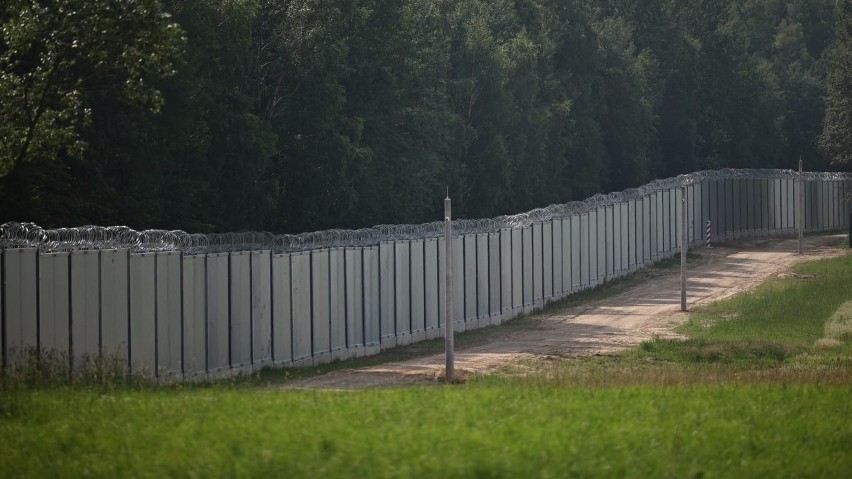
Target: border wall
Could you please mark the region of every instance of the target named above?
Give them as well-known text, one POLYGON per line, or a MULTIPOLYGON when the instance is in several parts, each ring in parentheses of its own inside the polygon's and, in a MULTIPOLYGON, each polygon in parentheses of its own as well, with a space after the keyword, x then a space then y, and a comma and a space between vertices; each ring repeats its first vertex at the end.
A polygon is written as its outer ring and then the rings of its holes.
MULTIPOLYGON (((97 357, 116 358, 131 369, 164 379, 185 380, 215 378, 272 366, 312 365, 377 353, 381 350, 443 335, 445 322, 443 225, 441 221, 423 225, 385 225, 362 230, 337 230, 296 235, 241 233, 226 235, 192 235, 177 231, 136 231, 121 227, 90 227, 44 230, 33 224, 6 223, 0 229, 0 341, 4 366, 20 360, 24 351, 54 352, 71 358, 72 366, 97 357)), ((681 252, 680 205, 685 186, 689 247, 704 245, 707 220, 711 221, 713 242, 756 236, 793 235, 801 222, 807 232, 849 228, 850 203, 842 199, 852 191, 852 174, 798 173, 788 170, 723 170, 690 174, 654 182, 639 188, 514 215, 484 220, 456 220, 453 227, 454 327, 456 331, 495 325, 582 290, 589 289, 681 252), (799 198, 804 199, 804 218, 796 211, 799 198)))

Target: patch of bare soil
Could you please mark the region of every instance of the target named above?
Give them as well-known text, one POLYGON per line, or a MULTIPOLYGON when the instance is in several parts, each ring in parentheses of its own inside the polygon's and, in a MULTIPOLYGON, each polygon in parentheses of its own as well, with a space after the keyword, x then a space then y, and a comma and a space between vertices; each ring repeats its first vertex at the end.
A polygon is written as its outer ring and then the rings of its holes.
MULTIPOLYGON (((678 267, 609 297, 582 304, 576 304, 539 314, 535 327, 510 332, 501 340, 455 352, 455 368, 465 377, 489 372, 520 361, 552 360, 556 358, 571 358, 610 353, 629 348, 654 337, 671 338, 679 337, 674 329, 686 320, 688 313, 680 312, 680 277, 678 267)), ((689 308, 723 299, 753 288, 770 277, 793 276, 789 267, 800 261, 846 254, 848 250, 836 248, 843 235, 806 237, 803 256, 797 255, 797 239, 760 239, 739 241, 716 247, 693 250, 700 255, 700 261, 688 271, 687 295, 689 308)), ((287 383, 284 388, 353 389, 438 384, 443 384, 445 360, 443 353, 411 360, 356 369, 343 370, 287 383)))

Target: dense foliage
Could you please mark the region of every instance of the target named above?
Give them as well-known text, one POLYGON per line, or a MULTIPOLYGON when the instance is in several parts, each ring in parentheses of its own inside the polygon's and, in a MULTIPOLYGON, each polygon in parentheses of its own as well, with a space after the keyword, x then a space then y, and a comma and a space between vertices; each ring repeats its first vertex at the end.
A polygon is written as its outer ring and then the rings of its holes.
MULTIPOLYGON (((652 179, 710 167, 794 167, 801 156, 807 169, 824 170, 837 155, 829 146, 822 157, 816 145, 825 117, 826 75, 839 48, 831 49, 836 3, 832 0, 608 0, 597 2, 542 0, 207 0, 63 1, 57 3, 89 8, 84 21, 103 26, 76 58, 74 43, 93 36, 83 20, 66 19, 39 0, 12 0, 2 8, 0 111, 3 117, 2 164, 11 171, 0 179, 0 220, 28 220, 52 227, 91 223, 208 231, 262 229, 284 232, 436 220, 448 186, 458 217, 479 217, 510 213, 642 184, 652 179), (17 78, 26 78, 55 49, 71 62, 54 90, 50 113, 58 119, 41 126, 39 143, 23 150, 18 144, 28 110, 14 94, 17 78), (38 24, 42 44, 21 20, 29 11, 38 11, 51 21, 38 24), (128 55, 139 55, 138 69, 126 61, 128 55), (97 55, 103 55, 108 68, 101 73, 97 55)), ((829 94, 845 97, 843 79, 828 82, 829 94)))

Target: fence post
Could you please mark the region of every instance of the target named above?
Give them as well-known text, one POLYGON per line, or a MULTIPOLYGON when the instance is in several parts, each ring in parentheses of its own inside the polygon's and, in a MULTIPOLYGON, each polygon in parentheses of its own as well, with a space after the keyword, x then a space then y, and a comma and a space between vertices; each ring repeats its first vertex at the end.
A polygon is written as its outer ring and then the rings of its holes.
POLYGON ((446 274, 445 289, 445 303, 446 319, 445 344, 446 364, 445 377, 448 384, 454 382, 454 331, 453 304, 454 300, 453 295, 453 261, 452 238, 451 205, 451 201, 448 194, 444 201, 445 210, 444 227, 445 240, 446 244, 445 269, 446 274))

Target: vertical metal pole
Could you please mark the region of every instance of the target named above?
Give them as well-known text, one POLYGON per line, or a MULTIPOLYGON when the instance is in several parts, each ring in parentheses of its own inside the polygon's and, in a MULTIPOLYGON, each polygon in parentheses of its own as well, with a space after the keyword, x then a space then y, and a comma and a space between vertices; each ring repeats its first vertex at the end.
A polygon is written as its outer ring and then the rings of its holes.
POLYGON ((682 230, 681 241, 681 311, 687 311, 686 286, 686 269, 688 242, 687 219, 687 210, 686 187, 682 185, 681 190, 682 197, 681 200, 681 226, 682 230))
POLYGON ((445 287, 445 305, 446 317, 445 336, 446 368, 445 375, 447 383, 454 383, 454 338, 453 325, 454 321, 453 314, 453 262, 451 208, 451 201, 448 195, 444 201, 445 211, 444 226, 445 242, 446 246, 445 267, 446 276, 445 287))
POLYGON ((803 255, 803 242, 804 220, 804 192, 805 194, 804 182, 802 173, 803 169, 803 164, 800 156, 799 163, 799 194, 797 199, 798 205, 799 220, 798 229, 798 254, 803 255))

